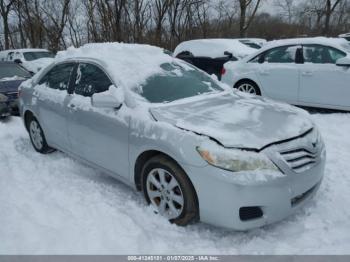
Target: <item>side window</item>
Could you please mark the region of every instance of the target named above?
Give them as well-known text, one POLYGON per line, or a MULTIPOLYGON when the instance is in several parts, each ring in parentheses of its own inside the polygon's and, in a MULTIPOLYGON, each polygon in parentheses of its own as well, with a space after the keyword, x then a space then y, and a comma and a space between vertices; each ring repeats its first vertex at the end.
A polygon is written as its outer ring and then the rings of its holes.
POLYGON ((73 63, 65 63, 63 64, 57 65, 50 70, 40 81, 39 84, 47 84, 47 86, 54 89, 63 90, 67 90, 69 85, 70 77, 73 71, 75 64, 73 63))
POLYGON ((299 46, 284 46, 282 47, 274 48, 265 52, 264 58, 264 62, 271 63, 295 63, 296 58, 296 54, 298 47, 299 46))
POLYGON ((95 93, 106 92, 112 84, 112 83, 106 74, 98 67, 94 65, 85 63, 81 63, 78 67, 76 76, 75 85, 75 93, 83 96, 90 97, 95 93))
POLYGON ((334 48, 320 45, 307 45, 303 47, 303 51, 304 61, 305 63, 326 64, 335 64, 337 60, 346 56, 346 54, 341 51, 334 48))

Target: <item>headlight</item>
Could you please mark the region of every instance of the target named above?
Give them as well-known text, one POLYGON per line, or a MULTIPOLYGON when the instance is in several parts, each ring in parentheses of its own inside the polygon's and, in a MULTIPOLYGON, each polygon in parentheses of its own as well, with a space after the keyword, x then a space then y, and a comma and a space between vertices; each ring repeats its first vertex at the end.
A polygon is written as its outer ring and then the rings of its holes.
POLYGON ((275 164, 270 161, 264 154, 245 150, 233 149, 227 149, 220 146, 216 144, 214 145, 210 143, 210 145, 197 147, 197 150, 203 159, 211 165, 215 166, 219 168, 236 172, 243 171, 253 171, 264 170, 279 171, 275 164))
POLYGON ((6 96, 2 94, 0 94, 0 102, 7 102, 8 99, 7 96, 6 96))

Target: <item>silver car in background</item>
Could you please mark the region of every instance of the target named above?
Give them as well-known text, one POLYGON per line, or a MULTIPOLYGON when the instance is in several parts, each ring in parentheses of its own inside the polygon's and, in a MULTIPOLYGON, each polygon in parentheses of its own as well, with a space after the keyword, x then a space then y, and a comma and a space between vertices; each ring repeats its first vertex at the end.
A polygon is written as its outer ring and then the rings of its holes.
POLYGON ((218 226, 240 230, 263 226, 283 219, 305 204, 315 194, 323 178, 325 161, 325 148, 320 134, 305 112, 290 106, 243 94, 236 93, 201 71, 182 61, 164 54, 162 49, 150 46, 111 43, 86 45, 78 49, 71 49, 58 55, 55 63, 21 86, 20 111, 35 150, 41 153, 49 153, 58 149, 128 184, 144 193, 145 198, 155 211, 178 225, 185 225, 198 220, 218 226))

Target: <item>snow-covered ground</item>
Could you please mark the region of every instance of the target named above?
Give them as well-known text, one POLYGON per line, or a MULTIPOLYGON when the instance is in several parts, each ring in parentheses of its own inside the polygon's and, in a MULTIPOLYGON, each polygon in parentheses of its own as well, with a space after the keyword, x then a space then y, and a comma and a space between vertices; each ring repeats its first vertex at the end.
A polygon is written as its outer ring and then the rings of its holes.
POLYGON ((210 253, 221 254, 350 254, 350 114, 314 114, 313 118, 320 128, 325 140, 328 152, 328 156, 325 179, 316 197, 303 209, 285 221, 267 227, 246 232, 235 232, 200 224, 194 225, 184 228, 173 225, 153 213, 151 209, 145 205, 141 194, 133 191, 125 185, 58 152, 44 156, 35 153, 19 118, 13 118, 5 123, 0 123, 0 254, 65 254, 69 253, 80 254, 133 254, 137 253, 148 254, 206 254, 210 253))

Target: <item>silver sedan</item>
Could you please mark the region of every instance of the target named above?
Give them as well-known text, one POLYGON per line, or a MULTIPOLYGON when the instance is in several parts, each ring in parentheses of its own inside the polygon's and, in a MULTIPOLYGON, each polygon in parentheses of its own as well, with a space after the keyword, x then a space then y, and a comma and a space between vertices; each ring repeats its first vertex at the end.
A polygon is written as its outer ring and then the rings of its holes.
POLYGON ((177 225, 186 225, 192 222, 199 221, 237 230, 244 230, 269 224, 283 219, 305 204, 317 191, 324 174, 325 148, 320 134, 305 112, 287 105, 234 92, 199 70, 181 61, 164 54, 161 49, 149 46, 112 44, 96 44, 83 47, 56 58, 56 62, 22 85, 20 95, 20 112, 35 150, 44 154, 60 150, 122 181, 143 192, 146 200, 156 212, 177 225), (125 74, 133 70, 125 66, 133 65, 135 74, 125 74), (148 59, 147 54, 152 54, 152 59, 148 59))

